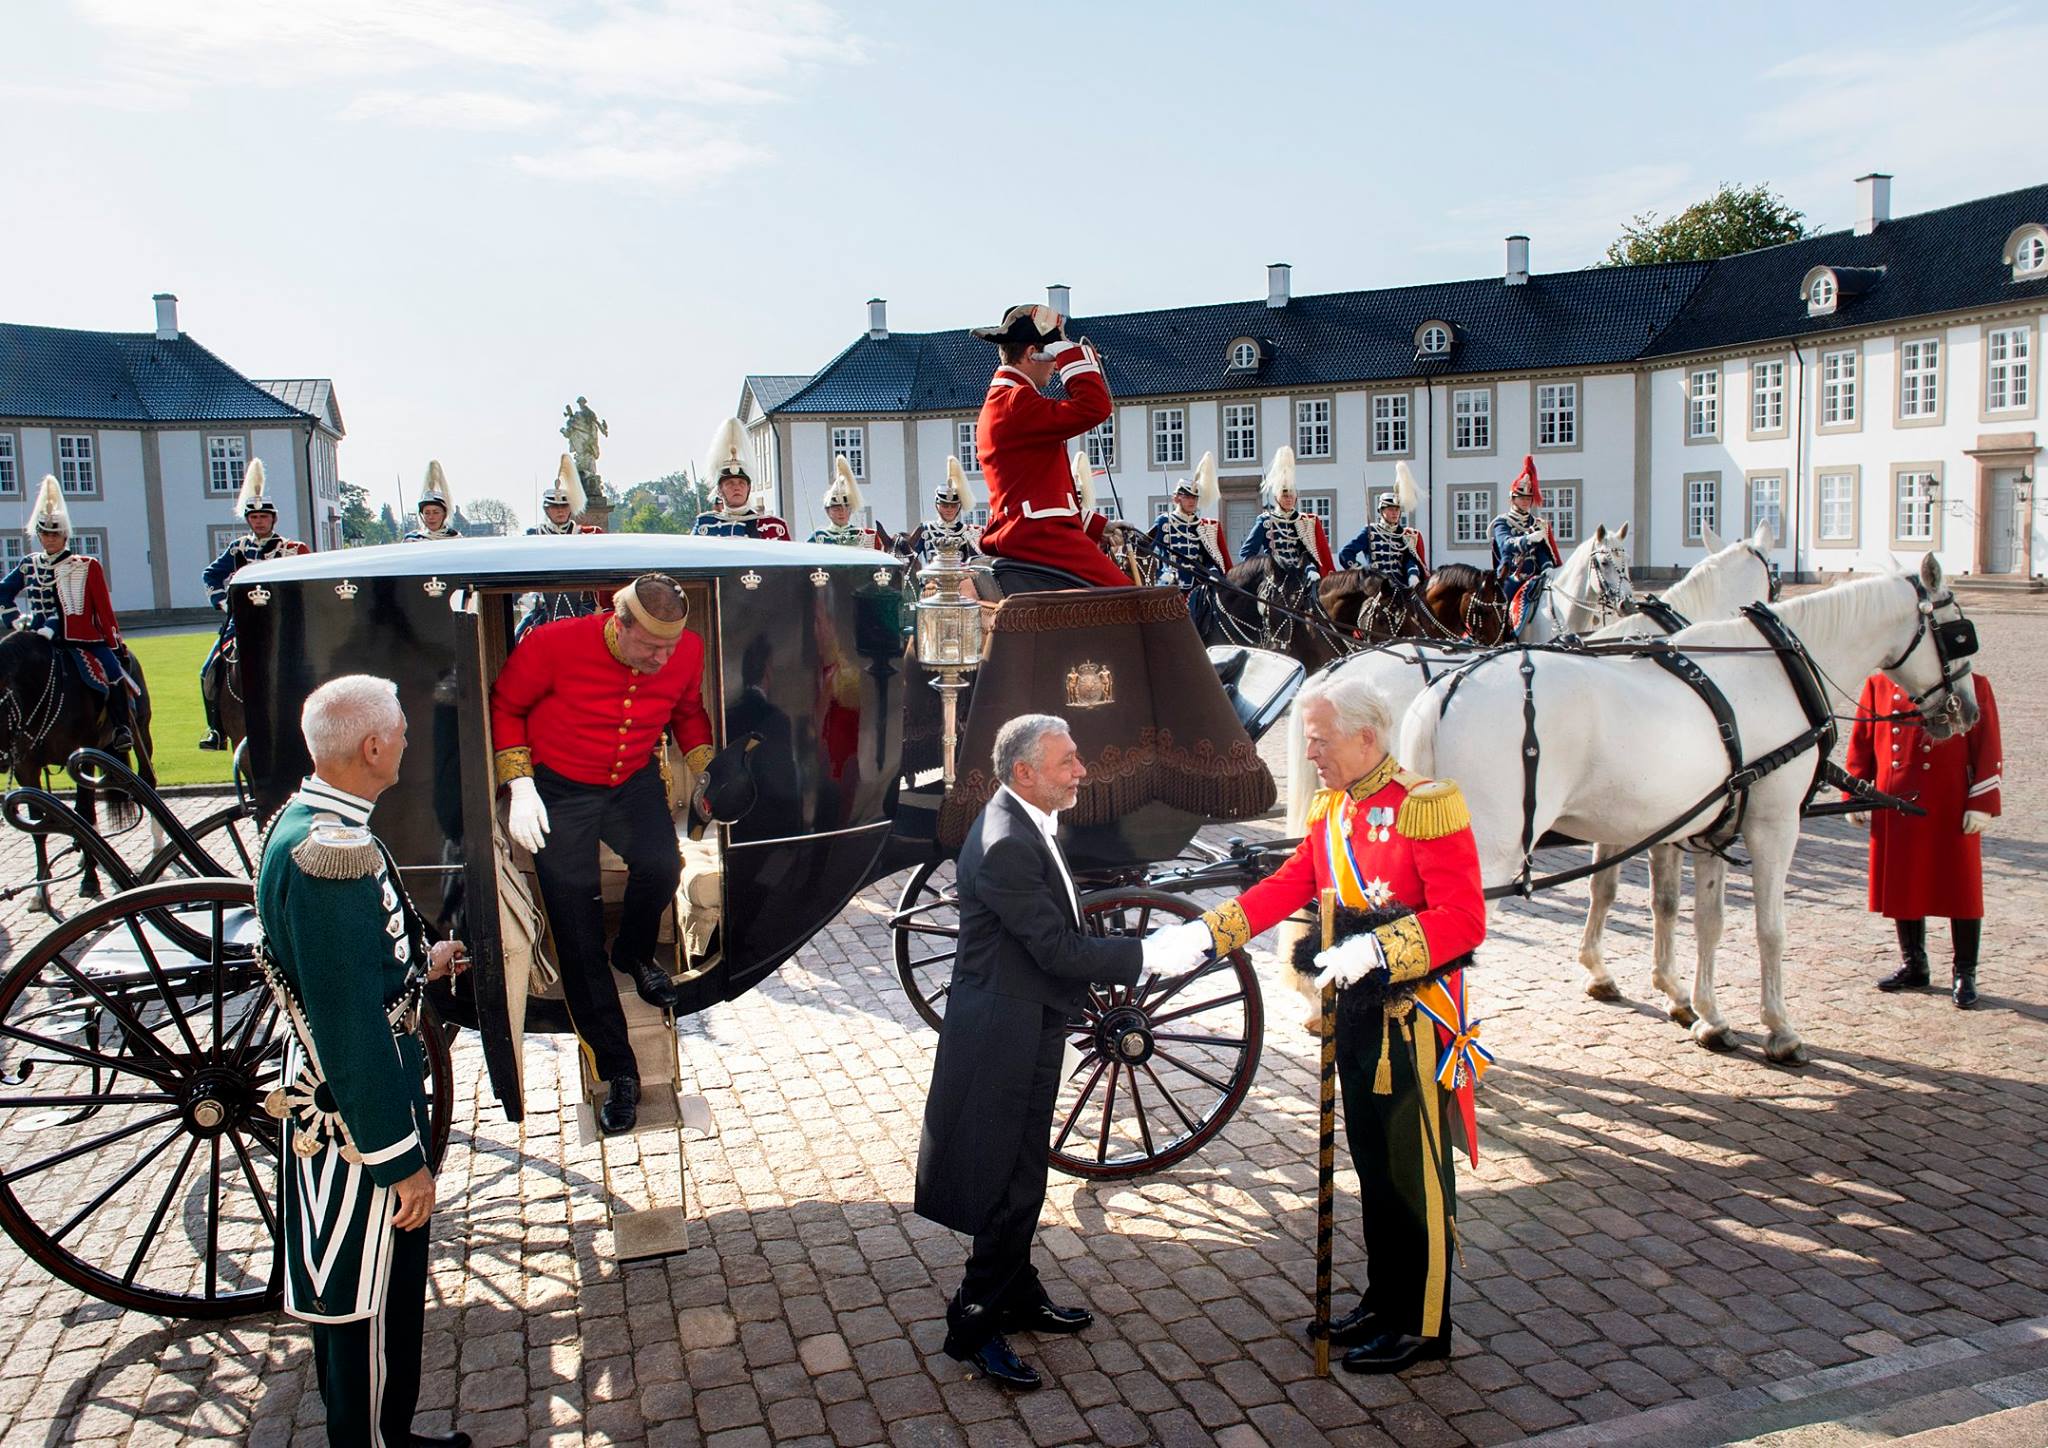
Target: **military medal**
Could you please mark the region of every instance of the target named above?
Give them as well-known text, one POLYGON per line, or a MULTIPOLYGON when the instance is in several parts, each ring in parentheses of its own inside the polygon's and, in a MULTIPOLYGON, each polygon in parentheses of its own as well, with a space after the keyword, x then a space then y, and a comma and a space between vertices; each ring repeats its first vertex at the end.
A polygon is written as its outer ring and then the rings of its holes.
POLYGON ((1390 806, 1376 806, 1367 810, 1367 837, 1370 842, 1385 842, 1391 837, 1391 826, 1395 817, 1395 810, 1390 806))
POLYGON ((289 1114, 289 1107, 287 1093, 283 1087, 277 1087, 268 1092, 264 1099, 263 1106, 265 1114, 280 1121, 285 1120, 289 1114))
POLYGON ((322 1148, 321 1142, 312 1134, 302 1131, 294 1130, 292 1134, 292 1150, 299 1157, 309 1159, 318 1155, 322 1148))

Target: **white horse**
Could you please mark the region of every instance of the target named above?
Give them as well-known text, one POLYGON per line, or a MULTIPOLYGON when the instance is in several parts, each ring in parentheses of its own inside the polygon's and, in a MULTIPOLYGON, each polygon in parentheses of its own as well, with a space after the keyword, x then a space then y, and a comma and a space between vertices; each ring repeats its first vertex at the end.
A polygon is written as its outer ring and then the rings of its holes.
POLYGON ((1623 620, 1634 598, 1630 576, 1629 523, 1625 522, 1611 534, 1604 524, 1569 554, 1560 567, 1549 574, 1536 608, 1525 614, 1515 635, 1520 642, 1539 643, 1569 635, 1584 635, 1623 620))
MULTIPOLYGON (((1552 830, 1596 844, 1631 845, 1646 836, 1685 841, 1710 827, 1722 811, 1719 798, 1684 816, 1729 778, 1728 755, 1712 715, 1691 688, 1646 658, 1537 653, 1531 662, 1540 755, 1533 802, 1532 839, 1552 830)), ((1861 579, 1787 602, 1776 613, 1801 642, 1827 692, 1853 707, 1862 680, 1881 669, 1915 700, 1937 741, 1974 726, 1978 713, 1966 655, 1941 638, 1963 616, 1932 553, 1923 558, 1918 579, 1900 574, 1861 579)), ((1502 719, 1520 719, 1523 706, 1522 654, 1513 650, 1469 668, 1446 714, 1441 683, 1416 700, 1403 721, 1398 757, 1419 773, 1458 780, 1470 805, 1485 886, 1509 886, 1523 869, 1524 791, 1519 729, 1504 733, 1502 719)), ((1804 1062, 1807 1053, 1785 1007, 1782 988, 1785 886, 1799 834, 1800 811, 1817 763, 1811 743, 1787 763, 1756 780, 1746 791, 1739 832, 1750 853, 1768 1056, 1780 1062, 1804 1062)), ((1688 655, 1725 695, 1737 721, 1746 762, 1799 738, 1810 726, 1782 661, 1748 620, 1699 622, 1673 636, 1673 646, 1738 650, 1688 655)), ((1725 862, 1703 852, 1694 859, 1698 965, 1692 998, 1694 1038, 1705 1046, 1726 1047, 1731 1035, 1715 999, 1713 968, 1722 925, 1725 862)))

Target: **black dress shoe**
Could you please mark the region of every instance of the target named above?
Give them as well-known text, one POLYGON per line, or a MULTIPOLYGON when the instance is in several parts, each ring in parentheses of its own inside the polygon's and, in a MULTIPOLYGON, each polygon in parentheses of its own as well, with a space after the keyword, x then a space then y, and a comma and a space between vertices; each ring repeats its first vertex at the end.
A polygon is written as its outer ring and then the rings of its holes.
POLYGON ((659 1009, 672 1011, 680 1004, 680 996, 668 974, 652 962, 638 963, 627 972, 634 978, 637 993, 643 1000, 659 1009))
POLYGON ((1047 1301, 1035 1306, 1013 1309, 1004 1313, 1001 1318, 1002 1332, 1031 1332, 1045 1334, 1067 1334, 1080 1332, 1093 1323, 1094 1317, 1089 1309, 1074 1307, 1059 1307, 1047 1301))
POLYGON ((600 1130, 606 1135, 616 1135, 631 1131, 636 1123, 640 1092, 640 1082, 636 1076, 621 1076, 611 1081, 608 1096, 599 1113, 600 1130))
POLYGON ((1362 1300, 1357 1306, 1331 1323, 1328 1339, 1333 1346, 1349 1347, 1368 1342, 1380 1335, 1375 1312, 1362 1300))
POLYGON ((1041 1375, 1017 1355, 1002 1336, 997 1335, 959 1360, 965 1362, 973 1374, 977 1374, 1004 1388, 1017 1391, 1034 1391, 1042 1385, 1041 1375))
POLYGON ((1959 1009, 1969 1009, 1976 1003, 1978 996, 1974 968, 1966 970, 1959 968, 1954 972, 1951 995, 1954 1006, 1959 1009))
POLYGON ((1369 1374, 1398 1373, 1416 1362, 1446 1359, 1450 1352, 1450 1336, 1448 1332, 1436 1337, 1423 1337, 1385 1332, 1346 1353, 1340 1362, 1347 1371, 1369 1374))
POLYGON ((1879 981, 1876 986, 1881 992, 1892 993, 1910 989, 1927 988, 1930 984, 1929 967, 1923 958, 1919 961, 1907 960, 1892 974, 1879 981))
POLYGON ((466 1432, 454 1431, 446 1434, 424 1434, 414 1433, 409 1435, 410 1448, 470 1448, 472 1439, 466 1432))

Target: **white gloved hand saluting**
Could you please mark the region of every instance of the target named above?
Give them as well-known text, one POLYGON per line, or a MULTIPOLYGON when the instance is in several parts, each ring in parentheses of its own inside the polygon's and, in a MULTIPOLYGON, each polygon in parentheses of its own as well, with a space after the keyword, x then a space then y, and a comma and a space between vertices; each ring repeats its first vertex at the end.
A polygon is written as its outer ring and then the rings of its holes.
POLYGON ((1200 920, 1192 920, 1153 933, 1143 939, 1143 968, 1150 976, 1177 975, 1193 968, 1209 955, 1213 946, 1213 938, 1208 926, 1200 920))
POLYGON ((537 854, 545 847, 550 825, 546 808, 538 794, 536 782, 530 777, 519 777, 510 781, 510 804, 506 828, 512 839, 531 852, 537 854))
POLYGON ((1385 970, 1387 965, 1384 950, 1376 936, 1369 932, 1362 932, 1316 954, 1313 961, 1318 970, 1315 986, 1318 993, 1331 986, 1341 989, 1358 982, 1374 970, 1385 970))
POLYGON ((1966 810, 1962 818, 1961 829, 1964 835, 1982 835, 1988 832, 1994 816, 1982 811, 1966 810))

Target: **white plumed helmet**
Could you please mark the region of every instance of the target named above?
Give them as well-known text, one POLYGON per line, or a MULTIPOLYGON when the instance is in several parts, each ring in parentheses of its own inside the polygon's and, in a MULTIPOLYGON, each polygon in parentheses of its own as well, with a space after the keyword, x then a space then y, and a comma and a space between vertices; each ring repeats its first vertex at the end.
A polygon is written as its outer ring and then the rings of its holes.
POLYGON ((863 506, 863 499, 848 458, 842 454, 834 457, 834 478, 822 497, 826 507, 845 506, 857 513, 863 506))

